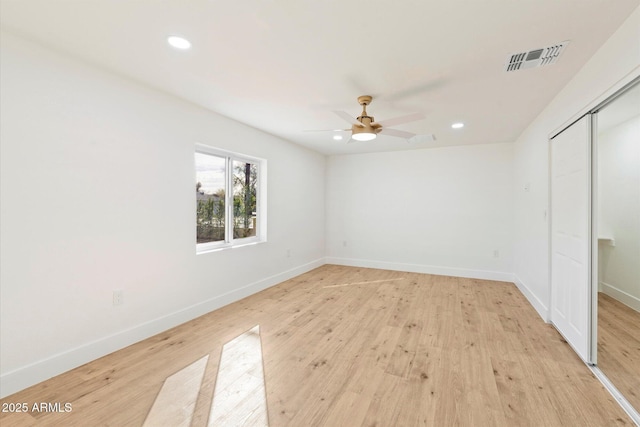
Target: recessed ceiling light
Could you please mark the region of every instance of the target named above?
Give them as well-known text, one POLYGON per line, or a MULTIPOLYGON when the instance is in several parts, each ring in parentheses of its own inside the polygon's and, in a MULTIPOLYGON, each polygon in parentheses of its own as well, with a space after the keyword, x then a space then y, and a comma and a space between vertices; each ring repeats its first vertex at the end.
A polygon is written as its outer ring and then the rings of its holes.
POLYGON ((167 41, 172 47, 183 50, 188 49, 191 47, 191 43, 186 39, 182 37, 178 36, 168 36, 167 41))
POLYGON ((451 125, 451 128, 455 129, 459 129, 464 127, 464 123, 458 122, 459 123, 455 123, 451 125))
POLYGON ((344 138, 340 135, 334 135, 333 138, 335 140, 341 140, 344 138))

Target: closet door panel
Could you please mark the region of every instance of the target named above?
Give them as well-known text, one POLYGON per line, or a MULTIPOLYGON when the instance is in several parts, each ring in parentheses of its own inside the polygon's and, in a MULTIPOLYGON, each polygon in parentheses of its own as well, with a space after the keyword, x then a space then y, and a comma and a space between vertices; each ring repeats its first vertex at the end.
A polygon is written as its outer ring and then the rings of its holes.
POLYGON ((591 362, 591 308, 590 219, 591 166, 590 117, 588 114, 551 140, 551 321, 584 361, 591 362))

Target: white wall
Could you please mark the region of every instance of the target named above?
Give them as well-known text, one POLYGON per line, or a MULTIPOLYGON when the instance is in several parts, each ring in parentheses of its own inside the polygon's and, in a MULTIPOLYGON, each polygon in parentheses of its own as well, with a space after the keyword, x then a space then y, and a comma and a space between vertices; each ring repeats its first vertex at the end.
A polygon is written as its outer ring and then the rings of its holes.
POLYGON ((81 364, 324 263, 324 156, 258 131, 162 93, 3 33, 1 64, 1 226, 0 351, 2 396, 81 364), (268 243, 195 256, 194 146, 196 142, 268 159, 268 243), (124 305, 112 307, 112 290, 124 289, 124 305))
POLYGON ((327 261, 340 264, 502 280, 511 280, 512 188, 512 144, 502 143, 356 155, 331 156, 327 163, 326 213, 327 225, 327 261), (499 257, 493 255, 497 249, 499 257))
MULTIPOLYGON (((514 271, 516 283, 544 319, 548 319, 549 295, 549 249, 547 211, 549 207, 548 198, 548 139, 551 133, 566 124, 580 113, 585 113, 586 109, 595 107, 595 103, 621 84, 640 74, 640 7, 632 14, 534 121, 516 141, 514 149, 514 190, 515 194, 514 221, 514 271), (528 182, 530 188, 528 192, 523 189, 528 182)), ((536 72, 535 68, 526 72, 536 72)))
MULTIPOLYGON (((598 214, 600 235, 615 238, 615 246, 600 244, 599 249, 601 286, 605 293, 640 311, 640 115, 598 134, 598 199, 600 207, 598 214)), ((608 114, 605 109, 599 114, 608 114)))

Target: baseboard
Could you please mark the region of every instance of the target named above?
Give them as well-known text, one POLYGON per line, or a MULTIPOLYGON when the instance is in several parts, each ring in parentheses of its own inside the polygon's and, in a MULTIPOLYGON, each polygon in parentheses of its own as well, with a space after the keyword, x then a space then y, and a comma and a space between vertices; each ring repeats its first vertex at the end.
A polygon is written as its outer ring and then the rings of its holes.
POLYGON ((326 257, 326 263, 340 265, 358 267, 383 269, 397 271, 402 271, 429 274, 469 278, 499 281, 513 282, 513 274, 504 272, 499 272, 448 267, 415 264, 390 262, 360 259, 330 257, 326 257))
POLYGON ((602 292, 611 297, 621 302, 636 311, 640 312, 640 298, 636 297, 609 284, 605 282, 600 282, 602 292))
POLYGON ((546 305, 527 287, 525 283, 512 273, 487 271, 436 266, 399 263, 394 263, 359 259, 355 259, 332 257, 326 257, 326 264, 332 264, 368 268, 373 268, 430 274, 479 279, 510 282, 514 283, 519 290, 525 297, 544 321, 549 323, 549 311, 546 305))
POLYGON ((534 308, 543 320, 548 323, 550 322, 550 318, 549 311, 548 307, 540 300, 518 276, 514 274, 514 282, 520 291, 534 308))
POLYGON ((272 286, 312 270, 325 264, 325 259, 321 258, 308 263, 260 280, 228 293, 217 296, 153 320, 140 324, 128 329, 87 343, 9 372, 0 375, 0 399, 89 362, 193 319, 272 286))

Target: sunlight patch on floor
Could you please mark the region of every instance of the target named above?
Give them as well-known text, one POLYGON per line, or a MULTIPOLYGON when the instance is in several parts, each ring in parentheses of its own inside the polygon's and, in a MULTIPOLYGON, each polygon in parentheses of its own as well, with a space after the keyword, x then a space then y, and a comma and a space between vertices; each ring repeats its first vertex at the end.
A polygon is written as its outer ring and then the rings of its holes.
POLYGON ((259 326, 255 327, 232 340, 223 346, 214 395, 209 418, 208 426, 268 426, 268 419, 265 386, 259 326))
POLYGON ((197 398, 200 390, 203 377, 209 356, 207 355, 172 375, 167 377, 143 425, 143 426, 152 427, 163 425, 170 425, 178 427, 184 426, 189 427, 194 413, 197 398))

